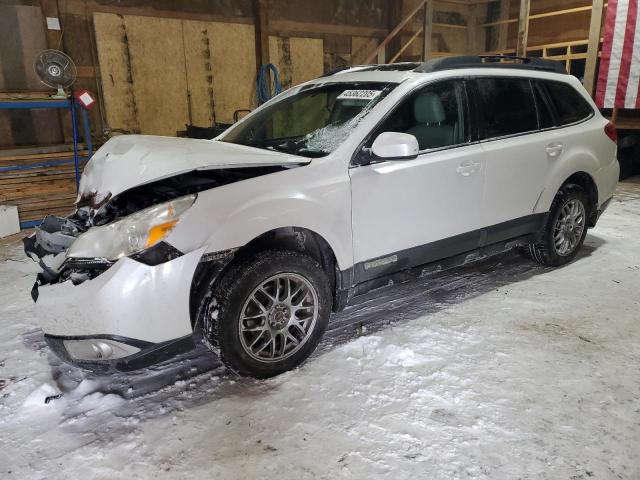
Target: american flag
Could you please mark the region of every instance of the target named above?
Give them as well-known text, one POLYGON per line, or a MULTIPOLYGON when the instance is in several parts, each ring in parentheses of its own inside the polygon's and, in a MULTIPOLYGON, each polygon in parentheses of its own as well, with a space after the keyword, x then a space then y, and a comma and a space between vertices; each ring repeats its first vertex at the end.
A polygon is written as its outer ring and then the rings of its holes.
POLYGON ((640 36, 638 0, 609 0, 606 15, 603 43, 601 54, 596 93, 596 104, 601 108, 640 108, 639 82, 640 78, 640 36))

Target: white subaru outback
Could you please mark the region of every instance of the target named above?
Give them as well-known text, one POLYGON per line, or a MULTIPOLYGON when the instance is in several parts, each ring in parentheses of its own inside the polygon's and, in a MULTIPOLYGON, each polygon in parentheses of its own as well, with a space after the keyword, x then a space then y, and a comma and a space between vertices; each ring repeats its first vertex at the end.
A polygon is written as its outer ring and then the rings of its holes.
POLYGON ((490 254, 517 247, 541 264, 557 266, 571 261, 610 200, 618 178, 615 127, 602 117, 581 84, 558 63, 537 59, 458 57, 415 63, 352 67, 314 80, 281 93, 212 141, 136 135, 114 137, 100 148, 83 170, 75 213, 66 218, 48 217, 32 236, 25 239, 25 251, 43 267, 32 292, 48 346, 65 361, 101 372, 134 370, 170 357, 203 340, 232 371, 266 378, 296 367, 316 349, 332 312, 342 310, 353 296, 390 282, 418 276, 428 264, 463 262, 479 249, 490 254))

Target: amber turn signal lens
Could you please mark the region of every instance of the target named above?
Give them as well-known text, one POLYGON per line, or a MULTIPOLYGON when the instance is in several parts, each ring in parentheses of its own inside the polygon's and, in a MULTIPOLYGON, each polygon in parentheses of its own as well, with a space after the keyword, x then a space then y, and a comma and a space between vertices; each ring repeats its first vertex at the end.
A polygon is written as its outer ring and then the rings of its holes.
POLYGON ((149 231, 147 240, 145 248, 149 248, 159 242, 174 228, 178 221, 177 219, 171 221, 160 224, 152 227, 149 231))

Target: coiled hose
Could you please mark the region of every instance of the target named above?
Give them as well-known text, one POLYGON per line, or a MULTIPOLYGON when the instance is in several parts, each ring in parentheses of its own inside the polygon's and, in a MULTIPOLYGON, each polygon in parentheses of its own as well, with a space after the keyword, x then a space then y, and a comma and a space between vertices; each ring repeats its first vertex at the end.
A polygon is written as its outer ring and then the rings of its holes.
POLYGON ((261 65, 257 78, 257 95, 259 104, 262 104, 266 102, 274 96, 278 94, 282 91, 282 87, 277 67, 271 63, 261 65), (272 81, 270 85, 268 71, 271 70, 271 77, 272 81))

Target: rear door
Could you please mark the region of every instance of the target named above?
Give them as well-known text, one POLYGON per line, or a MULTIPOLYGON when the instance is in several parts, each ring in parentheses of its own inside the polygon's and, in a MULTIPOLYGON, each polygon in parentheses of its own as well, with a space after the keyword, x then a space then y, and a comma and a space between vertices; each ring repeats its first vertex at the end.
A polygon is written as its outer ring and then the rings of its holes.
MULTIPOLYGON (((482 216, 482 224, 487 227, 495 226, 498 231, 503 227, 507 230, 504 238, 526 233, 513 230, 513 226, 524 225, 526 230, 527 223, 536 221, 532 216, 535 205, 543 190, 552 164, 561 152, 561 148, 556 148, 553 133, 544 127, 552 127, 550 112, 542 103, 543 99, 529 78, 505 76, 501 77, 477 77, 474 82, 483 156, 486 169, 482 216), (540 116, 536 107, 536 100, 540 103, 540 116)), ((488 239, 497 241, 502 238, 488 239)))

